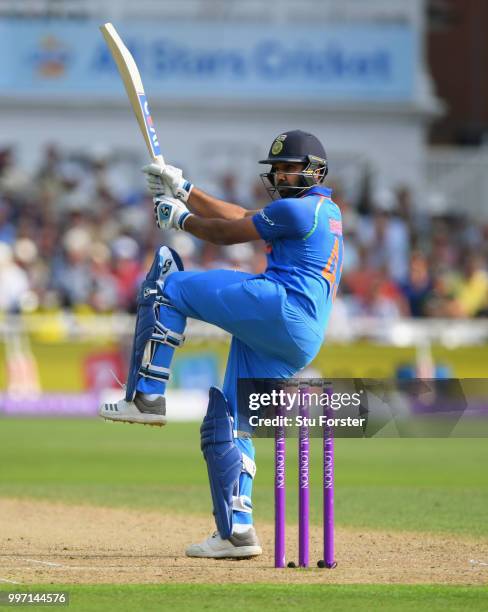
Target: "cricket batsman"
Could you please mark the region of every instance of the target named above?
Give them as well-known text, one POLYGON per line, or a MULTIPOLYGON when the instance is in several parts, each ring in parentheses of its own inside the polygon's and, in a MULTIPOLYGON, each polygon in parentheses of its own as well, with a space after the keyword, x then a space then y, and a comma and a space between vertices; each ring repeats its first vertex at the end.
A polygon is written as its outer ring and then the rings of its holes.
POLYGON ((260 555, 262 550, 253 525, 252 508, 252 485, 256 470, 252 431, 248 421, 239 416, 237 406, 237 382, 239 378, 291 378, 312 361, 321 347, 334 298, 340 281, 343 256, 341 212, 331 198, 333 192, 322 184, 328 170, 326 152, 314 135, 298 130, 281 133, 273 142, 267 158, 258 163, 270 165, 270 171, 260 175, 273 201, 261 210, 250 210, 212 197, 186 180, 178 168, 151 164, 143 168, 153 197, 156 222, 159 228, 185 231, 211 243, 228 245, 262 239, 266 242, 267 266, 265 273, 255 275, 234 270, 185 271, 178 253, 165 246, 160 247, 139 292, 136 324, 125 398, 114 404, 102 404, 99 416, 116 421, 160 425, 166 424, 165 392, 175 349, 182 345, 187 316, 210 323, 230 332, 232 338, 222 390, 215 387, 210 388, 208 408, 201 427, 201 446, 207 466, 217 531, 201 543, 190 545, 185 552, 189 557, 244 558, 260 555))

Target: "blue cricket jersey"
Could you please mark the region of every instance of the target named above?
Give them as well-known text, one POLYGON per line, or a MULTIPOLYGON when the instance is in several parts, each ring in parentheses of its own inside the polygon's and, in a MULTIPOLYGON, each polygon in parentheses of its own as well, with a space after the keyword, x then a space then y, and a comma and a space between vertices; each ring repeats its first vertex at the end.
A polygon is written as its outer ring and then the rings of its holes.
POLYGON ((280 283, 285 287, 289 301, 299 308, 307 317, 312 328, 318 333, 323 335, 341 276, 343 256, 342 222, 340 208, 331 200, 332 190, 321 186, 314 186, 299 198, 286 198, 275 201, 253 216, 253 221, 260 236, 267 244, 267 266, 264 276, 280 283))

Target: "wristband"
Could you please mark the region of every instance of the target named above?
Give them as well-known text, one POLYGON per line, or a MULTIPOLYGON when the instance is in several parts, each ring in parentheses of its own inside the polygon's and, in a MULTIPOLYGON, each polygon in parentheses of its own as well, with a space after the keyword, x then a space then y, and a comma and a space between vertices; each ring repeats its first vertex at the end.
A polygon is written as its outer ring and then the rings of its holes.
POLYGON ((178 221, 178 225, 181 230, 184 230, 184 225, 186 221, 189 217, 193 216, 193 214, 189 212, 184 212, 180 217, 178 221))
POLYGON ((186 203, 187 202, 192 190, 194 186, 193 184, 186 180, 183 180, 182 184, 178 187, 178 190, 177 197, 186 203))

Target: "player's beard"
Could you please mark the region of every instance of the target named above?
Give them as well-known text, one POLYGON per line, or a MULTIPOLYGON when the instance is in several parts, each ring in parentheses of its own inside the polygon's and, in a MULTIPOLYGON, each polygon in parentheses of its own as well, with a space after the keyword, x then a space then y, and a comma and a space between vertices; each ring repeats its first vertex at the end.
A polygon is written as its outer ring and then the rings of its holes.
POLYGON ((276 187, 276 189, 279 194, 280 198, 291 198, 296 197, 299 192, 300 187, 296 186, 293 186, 286 182, 280 182, 276 187))

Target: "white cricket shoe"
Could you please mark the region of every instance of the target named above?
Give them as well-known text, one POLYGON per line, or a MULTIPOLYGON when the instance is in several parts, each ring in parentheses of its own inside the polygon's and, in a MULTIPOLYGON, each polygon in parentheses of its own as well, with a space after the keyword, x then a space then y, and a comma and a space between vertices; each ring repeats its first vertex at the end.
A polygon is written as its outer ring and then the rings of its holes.
POLYGON ((188 547, 185 552, 187 557, 212 558, 216 559, 223 558, 249 558, 261 555, 262 550, 254 528, 252 527, 244 533, 233 533, 229 539, 222 539, 218 531, 216 531, 209 537, 200 544, 193 544, 188 547))
POLYGON ((136 393, 133 402, 127 402, 124 398, 115 403, 105 403, 100 406, 99 414, 102 418, 113 421, 131 423, 137 423, 155 426, 163 426, 167 423, 165 399, 162 395, 153 400, 150 400, 142 394, 136 393))

